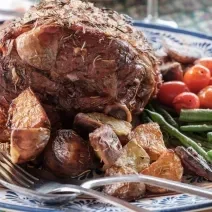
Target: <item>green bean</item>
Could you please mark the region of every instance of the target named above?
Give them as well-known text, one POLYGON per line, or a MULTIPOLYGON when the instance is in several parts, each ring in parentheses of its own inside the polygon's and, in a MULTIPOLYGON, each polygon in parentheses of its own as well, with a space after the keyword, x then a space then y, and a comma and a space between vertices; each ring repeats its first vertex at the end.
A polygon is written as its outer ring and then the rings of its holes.
POLYGON ((207 138, 208 142, 212 142, 212 132, 208 132, 207 134, 207 138))
POLYGON ((170 114, 173 116, 178 116, 178 112, 177 114, 176 110, 173 109, 173 108, 163 105, 159 102, 155 100, 154 100, 152 101, 151 102, 151 103, 155 109, 156 108, 159 107, 164 109, 165 110, 170 114))
POLYGON ((170 137, 168 133, 166 131, 162 131, 163 137, 164 142, 166 147, 169 147, 170 146, 170 142, 168 141, 170 141, 170 137))
POLYGON ((178 113, 176 112, 177 111, 172 108, 159 104, 158 103, 159 106, 168 112, 168 113, 173 115, 174 116, 178 116, 178 113))
POLYGON ((212 157, 209 153, 208 155, 207 152, 194 141, 190 138, 183 134, 177 129, 175 128, 167 122, 166 121, 161 115, 155 112, 154 112, 147 110, 146 110, 152 119, 154 121, 158 123, 163 130, 167 131, 170 135, 175 137, 178 139, 179 139, 183 146, 188 147, 192 147, 203 157, 207 160, 207 161, 212 162, 212 157))
POLYGON ((208 109, 182 109, 180 115, 179 120, 187 122, 191 122, 212 121, 212 110, 208 109))
POLYGON ((152 104, 149 103, 146 108, 150 110, 155 112, 155 110, 152 105, 152 104))
POLYGON ((180 129, 181 131, 190 132, 205 132, 212 131, 212 125, 202 124, 204 125, 191 125, 181 126, 180 129))
POLYGON ((202 147, 206 152, 210 151, 212 150, 204 147, 202 147))
POLYGON ((211 158, 212 158, 212 150, 211 150, 207 152, 208 157, 211 158))
POLYGON ((163 116, 168 123, 177 128, 179 128, 179 125, 178 124, 167 111, 162 108, 163 107, 157 106, 159 107, 155 107, 155 110, 163 116))
MULTIPOLYGON (((202 122, 186 122, 187 125, 198 125, 196 124, 200 125, 207 124, 208 125, 212 125, 212 122, 208 122, 204 121, 202 122)), ((185 124, 185 122, 182 123, 185 124)))
POLYGON ((200 134, 195 134, 191 132, 186 132, 188 133, 184 133, 185 135, 195 140, 199 140, 202 141, 207 142, 207 138, 204 136, 198 135, 200 134))
POLYGON ((212 143, 207 140, 207 137, 203 136, 205 137, 195 134, 191 133, 187 133, 184 135, 186 135, 192 139, 197 143, 199 143, 202 147, 207 149, 208 150, 212 150, 212 143))
POLYGON ((206 142, 205 141, 193 138, 192 138, 195 142, 201 146, 201 147, 206 148, 210 150, 212 150, 212 143, 206 142))
POLYGON ((202 145, 201 146, 210 150, 212 150, 212 144, 208 142, 201 141, 200 143, 200 141, 198 142, 202 145))
POLYGON ((153 122, 149 117, 147 113, 144 111, 142 114, 142 121, 145 123, 149 123, 153 122))

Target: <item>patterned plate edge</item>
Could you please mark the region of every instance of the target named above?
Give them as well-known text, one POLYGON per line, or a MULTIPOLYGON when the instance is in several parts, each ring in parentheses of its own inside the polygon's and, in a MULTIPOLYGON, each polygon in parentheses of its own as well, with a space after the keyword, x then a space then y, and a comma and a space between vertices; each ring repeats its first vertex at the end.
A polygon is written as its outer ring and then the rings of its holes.
POLYGON ((165 26, 156 25, 152 24, 148 24, 144 23, 141 21, 134 21, 133 24, 134 26, 143 28, 156 29, 158 30, 172 32, 182 34, 189 35, 200 38, 210 40, 208 41, 212 41, 212 36, 204 34, 197 32, 190 31, 183 29, 176 28, 172 28, 165 26))

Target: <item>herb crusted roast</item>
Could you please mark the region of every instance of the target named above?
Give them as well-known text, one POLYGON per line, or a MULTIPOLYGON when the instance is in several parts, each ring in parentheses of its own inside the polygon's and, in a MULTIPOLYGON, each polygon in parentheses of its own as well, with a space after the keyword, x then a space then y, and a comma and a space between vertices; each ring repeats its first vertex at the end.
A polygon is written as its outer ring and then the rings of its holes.
POLYGON ((141 112, 143 108, 151 97, 155 94, 159 80, 159 75, 157 71, 157 62, 151 49, 142 33, 130 25, 128 20, 124 16, 110 10, 95 8, 92 3, 87 3, 76 0, 66 1, 46 0, 29 10, 22 19, 16 20, 8 24, 1 30, 0 35, 0 97, 5 99, 10 103, 19 93, 30 86, 44 105, 49 105, 59 111, 72 111, 77 112, 104 111, 107 106, 114 105, 126 106, 131 112, 136 113, 141 112))

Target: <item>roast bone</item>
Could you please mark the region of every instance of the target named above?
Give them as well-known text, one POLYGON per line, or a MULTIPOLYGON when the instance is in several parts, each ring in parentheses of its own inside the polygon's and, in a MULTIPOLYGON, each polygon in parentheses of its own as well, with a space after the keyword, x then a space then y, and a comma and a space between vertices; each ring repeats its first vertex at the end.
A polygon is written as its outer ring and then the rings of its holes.
POLYGON ((156 93, 159 76, 157 69, 157 62, 151 49, 142 33, 128 23, 124 16, 112 11, 94 7, 92 3, 87 3, 76 0, 77 1, 43 1, 38 5, 32 8, 25 14, 23 18, 10 23, 0 31, 0 47, 1 51, 0 62, 0 96, 4 96, 9 102, 17 96, 20 92, 29 87, 35 92, 43 104, 54 106, 57 110, 79 112, 79 111, 88 112, 95 111, 102 112, 107 105, 112 105, 116 104, 125 105, 131 112, 136 113, 141 112, 143 108, 151 97, 156 93))

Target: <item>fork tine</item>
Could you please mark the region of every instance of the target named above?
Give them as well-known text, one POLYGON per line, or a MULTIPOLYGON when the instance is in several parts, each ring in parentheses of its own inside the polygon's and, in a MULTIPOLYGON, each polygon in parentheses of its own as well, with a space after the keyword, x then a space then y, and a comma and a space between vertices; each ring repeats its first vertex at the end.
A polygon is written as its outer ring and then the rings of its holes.
POLYGON ((14 164, 8 155, 2 152, 0 152, 0 155, 4 157, 1 158, 5 159, 4 161, 12 168, 13 168, 27 181, 32 182, 30 183, 34 184, 34 181, 38 181, 39 179, 33 176, 27 172, 26 171, 16 164, 14 164))
MULTIPOLYGON (((1 165, 0 166, 0 171, 1 169, 0 173, 0 177, 6 181, 6 182, 13 183, 12 179, 8 176, 9 175, 5 173, 4 166, 3 169, 1 165)), ((1 161, 0 163, 1 164, 1 161)))
POLYGON ((19 177, 18 177, 13 173, 11 171, 9 166, 6 165, 8 164, 2 164, 4 163, 0 162, 1 174, 5 177, 3 178, 7 180, 6 181, 11 183, 11 181, 14 185, 14 183, 25 187, 29 187, 32 185, 26 182, 22 179, 19 177))
MULTIPOLYGON (((26 177, 26 176, 19 172, 19 170, 15 169, 15 167, 11 164, 9 163, 4 159, 5 164, 9 167, 9 170, 7 170, 16 180, 17 181, 20 183, 24 181, 27 183, 28 183, 28 185, 33 185, 34 183, 35 182, 31 180, 26 177), (21 182, 18 181, 20 180, 21 182), (17 173, 17 177, 16 175, 17 173)), ((3 165, 2 163, 1 165, 3 165)), ((26 186, 28 187, 30 186, 26 186)))

